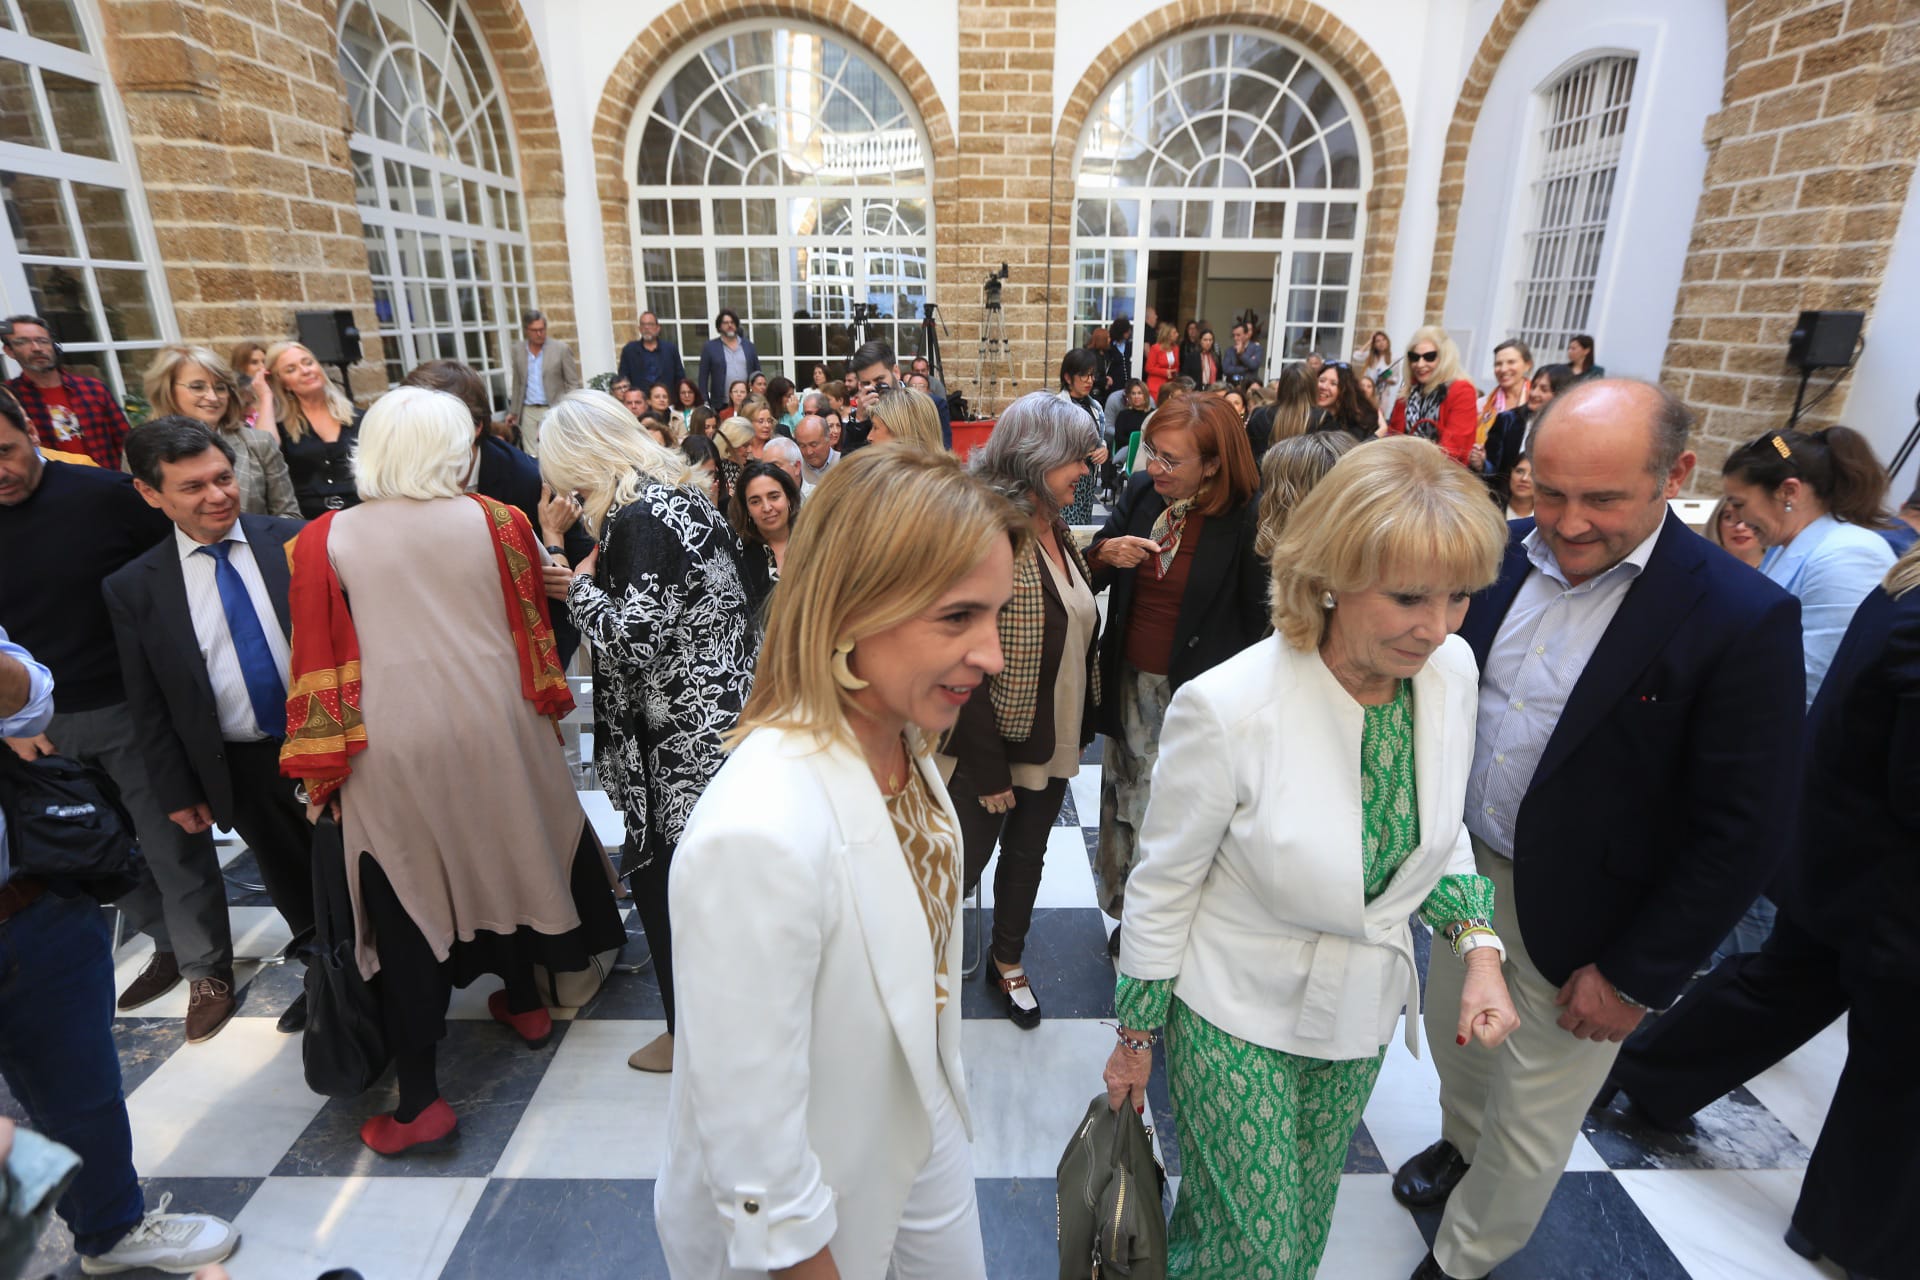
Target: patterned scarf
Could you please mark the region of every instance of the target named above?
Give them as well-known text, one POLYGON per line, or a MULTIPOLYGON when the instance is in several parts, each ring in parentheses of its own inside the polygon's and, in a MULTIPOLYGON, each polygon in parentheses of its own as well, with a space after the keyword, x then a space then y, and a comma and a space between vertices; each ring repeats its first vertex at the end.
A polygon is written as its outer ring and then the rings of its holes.
MULTIPOLYGON (((1003 670, 988 681, 997 733, 1008 742, 1024 742, 1029 738, 1036 715, 1044 640, 1046 607, 1040 556, 1046 554, 1036 538, 1016 568, 1012 599, 999 616, 998 627, 1003 655, 1003 670)), ((1065 521, 1056 519, 1053 534, 1085 583, 1092 584, 1092 574, 1065 521)), ((1099 670, 1096 663, 1091 670, 1093 696, 1096 707, 1101 699, 1099 670)))
POLYGON ((1406 434, 1431 441, 1438 442, 1440 410, 1450 385, 1437 382, 1429 389, 1414 388, 1409 390, 1406 397, 1405 428, 1406 434))
POLYGON ((1163 579, 1170 570, 1176 557, 1188 515, 1196 498, 1186 498, 1168 505, 1155 520, 1150 531, 1150 538, 1161 547, 1157 563, 1157 576, 1163 579))
MULTIPOLYGON (((305 781, 310 799, 317 804, 333 794, 350 777, 351 757, 367 749, 367 736, 361 710, 361 667, 355 626, 340 582, 327 554, 327 539, 335 512, 329 512, 307 525, 290 549, 289 611, 293 624, 287 716, 288 734, 280 754, 281 774, 305 781)), ((519 658, 523 694, 543 715, 562 716, 573 708, 573 700, 559 661, 532 530, 522 512, 478 494, 467 495, 484 508, 500 574, 508 624, 519 658)))

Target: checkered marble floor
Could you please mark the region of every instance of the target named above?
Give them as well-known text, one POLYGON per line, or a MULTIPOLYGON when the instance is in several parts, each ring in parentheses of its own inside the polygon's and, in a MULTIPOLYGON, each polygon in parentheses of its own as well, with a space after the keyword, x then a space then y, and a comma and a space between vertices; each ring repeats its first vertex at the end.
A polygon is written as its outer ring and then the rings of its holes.
MULTIPOLYGON (((650 973, 616 974, 588 1007, 562 1014, 549 1047, 531 1053, 486 1017, 487 983, 457 994, 442 1070, 444 1092, 462 1118, 460 1143, 447 1155, 381 1160, 356 1141, 362 1118, 395 1102, 390 1080, 361 1100, 323 1100, 303 1086, 299 1038, 278 1035, 273 1022, 298 991, 299 969, 243 965, 240 1015, 210 1043, 183 1045, 184 989, 116 1024, 138 1165, 151 1201, 170 1190, 176 1206, 234 1217, 244 1239, 229 1265, 236 1280, 310 1280, 331 1267, 354 1266, 369 1280, 458 1280, 528 1276, 631 1280, 666 1277, 652 1218, 652 1179, 660 1163, 668 1080, 628 1070, 625 1056, 664 1027, 650 973)), ((1528 1248, 1496 1272, 1500 1280, 1733 1280, 1839 1276, 1790 1254, 1779 1242, 1845 1052, 1844 1022, 1701 1117, 1698 1135, 1683 1140, 1640 1130, 1612 1115, 1589 1121, 1543 1224, 1528 1248)), ((1098 763, 1074 781, 1051 847, 1026 960, 1048 1020, 1029 1033, 994 1015, 978 978, 965 987, 966 1056, 976 1129, 974 1159, 992 1280, 1055 1277, 1053 1176, 1061 1148, 1099 1083, 1110 1037, 1112 977, 1088 862, 1098 813, 1098 763)), ((1348 1156, 1323 1279, 1400 1280, 1418 1263, 1438 1217, 1413 1218, 1390 1200, 1390 1171, 1437 1136, 1437 1079, 1397 1038, 1348 1156)), ((240 954, 265 955, 287 939, 286 927, 262 896, 235 890, 232 911, 240 954)), ((79 1275, 64 1228, 55 1222, 26 1275, 79 1275)), ((1180 1173, 1177 1126, 1156 1068, 1150 1108, 1170 1174, 1180 1173)), ((141 968, 149 944, 135 939, 117 958, 122 987, 141 968)), ((229 869, 245 882, 251 859, 236 851, 229 869)), ((0 1112, 21 1114, 0 1089, 0 1112)), ((593 812, 604 832, 613 814, 593 812)))

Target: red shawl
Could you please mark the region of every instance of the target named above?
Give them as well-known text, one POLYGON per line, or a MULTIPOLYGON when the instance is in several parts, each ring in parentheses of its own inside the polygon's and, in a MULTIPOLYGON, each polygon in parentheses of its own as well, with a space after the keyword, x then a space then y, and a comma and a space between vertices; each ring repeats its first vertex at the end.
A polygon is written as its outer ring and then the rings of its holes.
MULTIPOLYGON (((350 758, 367 747, 367 736, 360 709, 361 681, 357 636, 342 588, 326 550, 333 511, 308 524, 290 549, 289 611, 293 625, 287 737, 281 753, 281 773, 304 780, 313 803, 326 799, 345 782, 351 770, 350 758)), ((545 716, 564 716, 574 705, 557 652, 536 544, 527 518, 517 509, 476 494, 470 495, 485 511, 498 565, 508 624, 519 659, 523 695, 545 716)))

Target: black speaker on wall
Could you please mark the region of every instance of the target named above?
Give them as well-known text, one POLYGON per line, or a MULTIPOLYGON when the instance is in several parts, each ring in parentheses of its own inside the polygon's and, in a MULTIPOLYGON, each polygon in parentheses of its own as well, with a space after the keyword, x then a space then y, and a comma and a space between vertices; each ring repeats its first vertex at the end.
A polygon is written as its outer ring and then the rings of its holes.
POLYGON ((1865 312, 1803 310, 1789 340, 1787 364, 1803 370, 1851 366, 1865 318, 1865 312))
POLYGON ((299 341, 311 351, 316 361, 324 365, 346 366, 359 362, 362 357, 360 334, 350 310, 338 310, 298 312, 295 316, 299 341))

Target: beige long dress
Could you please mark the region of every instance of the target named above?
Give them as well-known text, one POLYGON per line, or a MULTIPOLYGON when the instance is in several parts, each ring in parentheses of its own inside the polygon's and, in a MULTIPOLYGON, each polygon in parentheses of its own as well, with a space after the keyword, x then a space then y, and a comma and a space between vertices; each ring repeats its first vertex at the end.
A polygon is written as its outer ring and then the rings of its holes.
POLYGON ((354 904, 361 972, 370 978, 380 967, 360 887, 360 853, 371 854, 439 961, 479 930, 511 935, 521 926, 557 936, 582 925, 568 882, 585 820, 554 726, 525 699, 494 550, 482 507, 465 497, 435 500, 387 499, 364 503, 333 518, 328 553, 347 597, 360 646, 367 749, 352 760, 352 774, 341 792, 348 881, 354 904))

